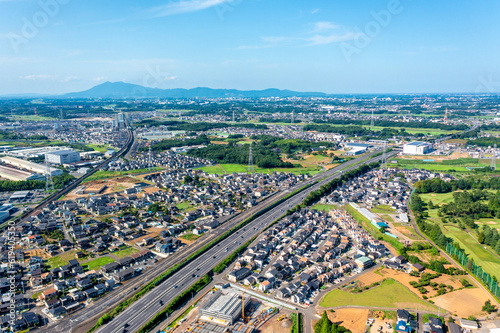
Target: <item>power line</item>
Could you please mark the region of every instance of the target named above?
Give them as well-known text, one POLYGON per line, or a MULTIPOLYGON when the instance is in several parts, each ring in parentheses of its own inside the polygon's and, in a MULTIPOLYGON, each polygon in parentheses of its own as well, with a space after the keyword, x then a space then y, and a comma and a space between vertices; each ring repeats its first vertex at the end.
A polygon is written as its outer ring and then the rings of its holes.
POLYGON ((252 145, 252 143, 250 143, 249 148, 249 154, 248 171, 251 175, 252 174, 256 171, 255 170, 253 163, 252 145))

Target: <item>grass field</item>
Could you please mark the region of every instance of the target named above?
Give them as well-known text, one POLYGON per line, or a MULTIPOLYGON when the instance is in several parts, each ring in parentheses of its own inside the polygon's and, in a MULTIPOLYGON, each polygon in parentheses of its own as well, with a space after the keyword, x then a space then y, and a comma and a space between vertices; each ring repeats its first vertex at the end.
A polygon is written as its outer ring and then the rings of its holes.
POLYGON ((327 294, 323 299, 320 304, 323 307, 331 307, 355 305, 359 306, 374 307, 401 308, 401 307, 412 308, 418 307, 420 309, 425 309, 433 311, 438 311, 437 307, 422 300, 398 282, 392 279, 386 279, 381 285, 369 290, 359 293, 352 293, 342 290, 336 289, 327 294))
MULTIPOLYGON (((57 256, 47 259, 46 264, 49 265, 50 269, 51 269, 69 264, 69 261, 63 259, 58 256, 57 256)), ((71 258, 74 259, 74 258, 75 257, 71 258)))
MULTIPOLYGON (((144 173, 149 171, 151 170, 145 169, 136 169, 138 170, 118 171, 98 171, 94 173, 94 174, 87 178, 86 178, 84 182, 87 182, 95 180, 99 180, 103 179, 119 177, 127 175, 131 175, 140 173, 144 173)), ((154 170, 161 170, 163 169, 159 167, 155 167, 154 170)))
POLYGON ((192 233, 188 233, 179 237, 189 241, 193 241, 199 238, 200 237, 202 236, 200 235, 196 235, 192 233))
MULTIPOLYGON (((388 166, 393 167, 407 168, 408 169, 415 168, 428 170, 433 171, 440 171, 471 172, 465 167, 478 168, 483 167, 487 167, 490 165, 486 163, 481 163, 478 159, 466 158, 460 158, 458 159, 439 162, 425 162, 421 160, 413 159, 407 159, 400 158, 396 159, 398 163, 388 163, 388 166)), ((432 156, 429 156, 429 159, 432 159, 432 156)))
MULTIPOLYGON (((202 167, 198 168, 210 174, 220 174, 243 173, 248 173, 248 165, 232 164, 218 164, 220 165, 202 167)), ((258 173, 284 172, 290 172, 296 174, 308 174, 313 175, 321 172, 324 170, 319 166, 312 166, 292 168, 259 168, 255 166, 255 172, 258 173)))
POLYGON ((397 211, 388 205, 379 205, 371 209, 372 212, 378 214, 387 214, 394 213, 397 211))
MULTIPOLYGON (((459 243, 462 248, 473 258, 476 263, 482 267, 488 274, 496 276, 500 276, 500 260, 497 255, 491 254, 495 251, 488 246, 479 244, 476 240, 477 238, 477 232, 472 230, 472 234, 458 227, 458 225, 451 223, 443 223, 441 219, 437 214, 438 209, 429 209, 428 212, 429 216, 429 220, 440 225, 445 235, 452 238, 459 243)), ((452 193, 430 193, 420 195, 425 202, 432 200, 434 205, 438 205, 442 203, 448 203, 453 201, 452 193)), ((480 224, 485 224, 493 228, 500 226, 500 219, 494 218, 485 218, 477 220, 480 224)))
POLYGON ((88 268, 88 270, 97 270, 102 266, 109 263, 114 262, 115 262, 115 259, 108 257, 101 257, 81 264, 84 268, 88 268))
POLYGON ((112 252, 114 253, 112 254, 120 258, 123 258, 135 253, 139 252, 140 251, 132 247, 128 247, 126 248, 125 248, 116 252, 112 252))
POLYGON ((333 204, 316 204, 311 207, 311 209, 313 209, 320 210, 328 212, 331 210, 332 210, 339 208, 335 205, 333 204))
POLYGON ((103 153, 110 149, 114 149, 107 145, 89 144, 84 145, 95 150, 103 153))
POLYGON ((192 204, 187 201, 183 201, 183 202, 176 204, 176 206, 179 210, 184 211, 196 210, 196 208, 192 206, 192 204))

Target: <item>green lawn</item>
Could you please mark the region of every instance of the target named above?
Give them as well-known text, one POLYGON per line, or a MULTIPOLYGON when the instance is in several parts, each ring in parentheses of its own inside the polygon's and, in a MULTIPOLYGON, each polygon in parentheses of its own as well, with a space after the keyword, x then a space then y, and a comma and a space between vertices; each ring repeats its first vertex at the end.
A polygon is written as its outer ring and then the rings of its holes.
POLYGON ((123 258, 135 253, 139 252, 140 251, 132 247, 128 247, 123 249, 112 253, 114 255, 120 258, 123 258))
POLYGON ((193 241, 199 238, 200 237, 202 236, 200 235, 196 235, 192 233, 188 233, 179 237, 189 241, 193 241))
POLYGON ((183 211, 187 211, 192 208, 194 208, 191 203, 187 201, 183 201, 183 202, 176 204, 176 206, 179 210, 183 211))
MULTIPOLYGON (((94 173, 94 174, 87 178, 86 178, 84 182, 109 178, 120 177, 122 176, 135 174, 148 172, 150 170, 146 169, 136 169, 138 170, 118 171, 98 171, 94 173)), ((154 168, 155 171, 159 170, 163 170, 163 168, 157 167, 154 168)))
POLYGON ((483 268, 488 274, 496 276, 500 276, 500 259, 487 250, 484 245, 479 244, 469 233, 451 224, 442 225, 444 235, 452 238, 457 241, 469 256, 473 258, 474 262, 483 268))
MULTIPOLYGON (((468 158, 461 158, 453 160, 447 160, 440 162, 425 162, 421 160, 411 159, 397 158, 398 163, 388 163, 388 166, 392 167, 411 168, 415 168, 428 170, 433 171, 446 171, 467 172, 471 172, 466 167, 478 168, 479 167, 487 167, 490 165, 486 163, 481 163, 478 159, 468 158)), ((433 157, 429 155, 429 159, 433 159, 433 157)), ((393 159, 390 159, 391 162, 393 159)))
POLYGON ((437 307, 419 298, 400 283, 392 279, 386 279, 381 285, 369 290, 359 293, 354 294, 347 291, 336 289, 327 294, 321 302, 321 307, 331 307, 355 305, 359 306, 374 307, 401 308, 401 307, 412 308, 426 309, 432 311, 438 311, 437 307))
POLYGON ((372 212, 378 214, 387 214, 394 213, 397 211, 394 209, 390 207, 392 206, 386 205, 379 205, 371 209, 372 212))
POLYGON ((115 259, 108 257, 101 257, 81 264, 84 268, 88 268, 88 270, 97 270, 102 266, 109 263, 114 262, 115 262, 115 259))
POLYGON ((427 202, 432 201, 434 205, 440 206, 443 203, 449 203, 453 201, 453 192, 449 192, 451 193, 433 193, 419 194, 419 195, 423 201, 427 202))
MULTIPOLYGON (((57 256, 47 259, 46 263, 49 265, 50 269, 51 269, 69 264, 69 261, 63 259, 58 256, 57 256)), ((75 257, 71 258, 74 259, 74 258, 75 257)))
POLYGON ((110 149, 114 149, 107 145, 89 144, 84 145, 95 150, 103 153, 110 149))
MULTIPOLYGON (((219 164, 221 165, 203 167, 198 168, 210 174, 219 174, 244 173, 248 173, 248 166, 239 164, 219 164)), ((312 166, 292 168, 260 168, 255 165, 255 172, 258 173, 283 172, 290 172, 296 174, 307 174, 314 175, 323 171, 323 169, 319 166, 312 166)))
POLYGON ((311 209, 322 210, 328 212, 331 210, 337 209, 338 207, 336 205, 332 204, 316 204, 312 206, 311 209))

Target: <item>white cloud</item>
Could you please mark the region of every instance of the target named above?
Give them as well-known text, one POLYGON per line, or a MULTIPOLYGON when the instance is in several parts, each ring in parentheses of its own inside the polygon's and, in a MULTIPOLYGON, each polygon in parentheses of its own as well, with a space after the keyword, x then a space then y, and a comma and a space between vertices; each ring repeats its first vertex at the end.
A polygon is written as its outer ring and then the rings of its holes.
POLYGON ((65 78, 64 77, 63 82, 69 82, 79 80, 79 77, 75 76, 69 76, 65 78))
POLYGON ((298 35, 292 36, 271 36, 261 37, 263 44, 247 46, 249 45, 238 46, 238 49, 259 49, 288 46, 313 46, 330 44, 352 40, 358 37, 362 33, 353 29, 341 26, 332 22, 320 21, 310 25, 310 29, 298 35))
POLYGON ((53 75, 43 74, 32 74, 30 75, 20 76, 21 79, 30 80, 44 80, 53 79, 54 77, 53 75))
POLYGON ((318 8, 314 9, 311 11, 311 14, 315 14, 319 12, 321 10, 318 8))
POLYGON ((233 2, 235 0, 182 0, 178 1, 173 1, 165 5, 153 8, 149 11, 156 17, 160 17, 173 15, 194 12, 206 9, 212 7, 224 4, 233 2))

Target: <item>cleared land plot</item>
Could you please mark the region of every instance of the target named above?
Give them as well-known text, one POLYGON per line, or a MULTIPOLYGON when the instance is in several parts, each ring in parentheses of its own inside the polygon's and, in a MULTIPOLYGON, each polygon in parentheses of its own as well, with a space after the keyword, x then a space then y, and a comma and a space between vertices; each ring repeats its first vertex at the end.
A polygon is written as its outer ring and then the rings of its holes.
POLYGON ((323 307, 333 307, 353 305, 372 307, 401 308, 409 307, 414 308, 417 306, 421 309, 426 309, 432 311, 437 310, 437 307, 429 303, 424 301, 411 292, 400 283, 392 279, 388 279, 381 284, 381 285, 369 290, 359 293, 352 293, 345 291, 336 289, 327 294, 322 300, 320 304, 323 307))
POLYGON ((485 293, 481 291, 481 292, 476 288, 467 288, 465 289, 455 291, 436 297, 432 299, 435 303, 437 305, 460 317, 466 318, 472 315, 475 316, 485 315, 486 313, 481 310, 486 300, 490 299, 494 305, 494 301, 485 293))
POLYGON ((105 185, 106 187, 102 192, 96 195, 108 194, 113 193, 120 192, 126 189, 131 188, 135 185, 133 184, 140 182, 140 181, 131 177, 124 176, 126 177, 120 177, 102 180, 95 180, 83 183, 81 186, 79 186, 64 197, 64 200, 73 200, 77 198, 93 196, 92 195, 93 192, 87 189, 96 189, 100 188, 105 185), (77 191, 82 187, 84 187, 82 194, 77 194, 77 191))
POLYGON ((388 166, 393 167, 407 168, 408 169, 415 168, 428 170, 433 171, 440 171, 471 172, 467 167, 474 168, 484 167, 488 167, 490 165, 485 163, 481 163, 478 159, 468 158, 462 158, 451 160, 442 160, 438 161, 434 156, 425 156, 429 159, 434 159, 434 162, 425 162, 419 159, 396 158, 398 163, 388 163, 388 166))
MULTIPOLYGON (((151 172, 146 168, 144 169, 131 170, 123 171, 98 171, 86 179, 84 183, 94 180, 97 180, 111 178, 134 174, 151 172)), ((159 167, 155 167, 154 170, 156 171, 161 170, 163 169, 159 167)))
POLYGON ((367 309, 345 308, 347 309, 338 309, 333 312, 327 311, 328 318, 333 322, 345 327, 352 332, 364 332, 364 331, 368 317, 369 310, 367 309))

